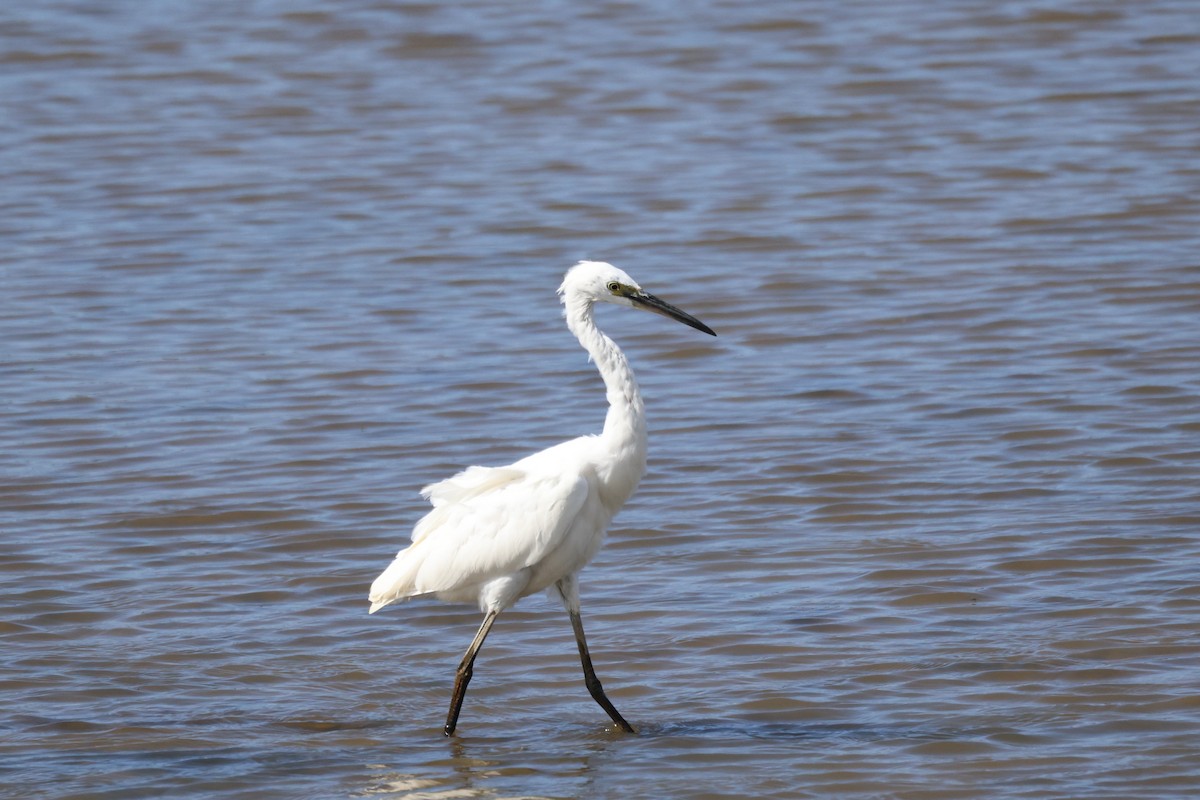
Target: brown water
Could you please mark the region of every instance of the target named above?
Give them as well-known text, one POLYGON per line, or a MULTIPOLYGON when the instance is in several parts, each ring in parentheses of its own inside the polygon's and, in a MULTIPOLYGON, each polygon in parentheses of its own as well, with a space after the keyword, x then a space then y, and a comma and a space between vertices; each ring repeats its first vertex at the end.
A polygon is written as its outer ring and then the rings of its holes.
POLYGON ((0 794, 24 798, 575 797, 1188 798, 1200 795, 1200 21, 1189 3, 607 3, 40 2, 0 10, 0 338, 0 688, 0 794), (716 341, 649 315, 602 314, 639 372, 651 417, 651 471, 583 581, 584 611, 600 676, 639 736, 617 735, 583 689, 567 619, 555 603, 532 597, 501 618, 479 661, 456 739, 440 735, 455 665, 480 619, 476 610, 419 602, 367 617, 366 590, 423 511, 417 488, 470 463, 499 464, 602 424, 600 382, 562 326, 553 290, 566 267, 580 257, 608 259, 720 331, 716 341))

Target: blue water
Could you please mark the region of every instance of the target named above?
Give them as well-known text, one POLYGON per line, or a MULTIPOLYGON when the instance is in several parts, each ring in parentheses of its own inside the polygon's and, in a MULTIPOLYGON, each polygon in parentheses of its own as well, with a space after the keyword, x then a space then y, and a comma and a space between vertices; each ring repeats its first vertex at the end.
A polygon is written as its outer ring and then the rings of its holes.
POLYGON ((815 4, 331 4, 46 3, 0 13, 0 241, 0 554, 1 795, 14 798, 581 797, 1193 798, 1200 789, 1197 700, 1200 431, 1197 125, 1200 24, 1188 6, 1157 3, 892 5, 867 9, 815 4), (618 735, 583 687, 568 621, 555 603, 532 597, 501 617, 480 658, 456 738, 441 736, 454 668, 480 620, 476 610, 421 601, 367 617, 366 590, 425 509, 417 489, 472 463, 500 465, 603 424, 603 387, 562 324, 554 288, 578 258, 607 259, 719 331, 715 340, 657 317, 605 308, 600 322, 627 351, 645 392, 651 430, 650 472, 582 581, 584 615, 599 676, 640 735, 618 735))

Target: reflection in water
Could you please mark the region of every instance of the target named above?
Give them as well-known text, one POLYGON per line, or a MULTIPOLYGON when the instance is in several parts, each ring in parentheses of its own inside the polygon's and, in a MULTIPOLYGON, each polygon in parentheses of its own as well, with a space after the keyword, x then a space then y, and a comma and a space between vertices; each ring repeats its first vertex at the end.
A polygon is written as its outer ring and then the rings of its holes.
MULTIPOLYGON (((393 796, 399 798, 441 798, 474 797, 496 800, 550 800, 567 796, 587 796, 592 783, 591 762, 603 753, 611 741, 593 739, 583 742, 573 757, 555 762, 553 776, 544 775, 532 764, 513 763, 512 741, 507 744, 493 740, 474 741, 452 736, 446 740, 449 757, 435 760, 427 769, 432 775, 391 770, 384 765, 372 765, 367 788, 361 790, 363 794, 393 796), (552 782, 555 790, 547 795, 530 794, 530 786, 552 782), (496 757, 498 752, 510 758, 496 757)), ((526 756, 527 761, 536 761, 536 756, 526 756)), ((525 749, 524 745, 516 744, 517 751, 525 749)))
POLYGON ((458 788, 442 788, 453 782, 446 778, 420 778, 410 774, 390 771, 383 765, 372 765, 368 767, 373 773, 369 786, 361 792, 362 795, 385 796, 400 798, 435 798, 476 797, 487 796, 478 791, 458 788))

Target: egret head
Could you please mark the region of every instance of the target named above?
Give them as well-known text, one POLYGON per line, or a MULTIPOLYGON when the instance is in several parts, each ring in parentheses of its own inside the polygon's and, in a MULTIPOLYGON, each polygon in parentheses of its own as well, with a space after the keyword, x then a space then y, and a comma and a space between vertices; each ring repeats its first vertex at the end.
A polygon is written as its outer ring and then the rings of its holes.
POLYGON ((578 298, 589 304, 597 302, 605 302, 654 312, 676 320, 708 334, 716 336, 714 331, 695 317, 646 292, 624 271, 606 262, 580 261, 567 272, 558 291, 565 302, 573 298, 578 298))

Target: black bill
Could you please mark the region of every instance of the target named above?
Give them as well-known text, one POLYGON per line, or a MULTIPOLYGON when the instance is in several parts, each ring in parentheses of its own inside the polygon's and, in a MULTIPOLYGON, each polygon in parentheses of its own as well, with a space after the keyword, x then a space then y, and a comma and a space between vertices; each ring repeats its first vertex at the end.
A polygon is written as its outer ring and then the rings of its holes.
POLYGON ((684 311, 650 294, 642 292, 627 295, 635 307, 651 311, 676 320, 696 329, 713 336, 718 334, 698 319, 684 311))

